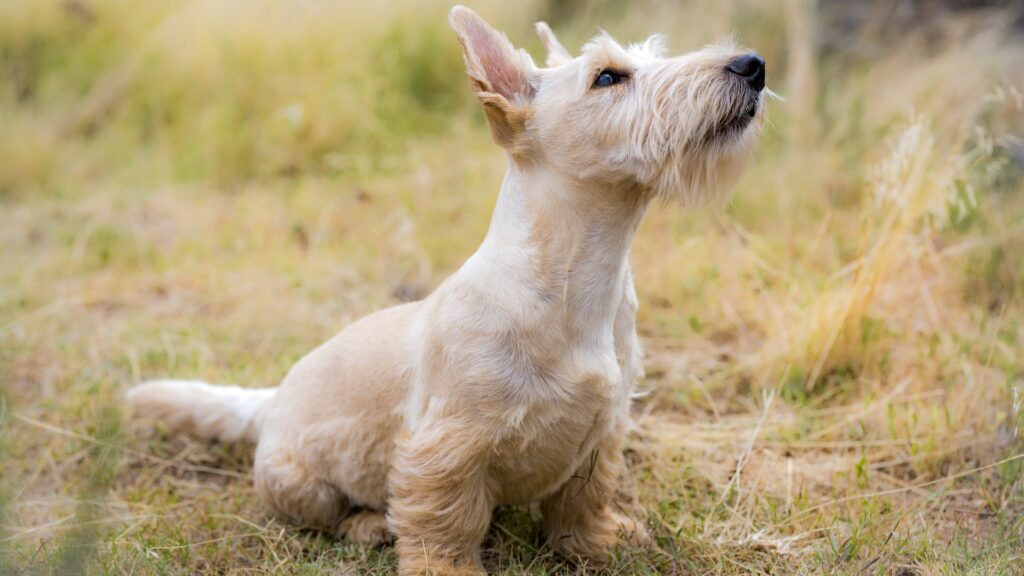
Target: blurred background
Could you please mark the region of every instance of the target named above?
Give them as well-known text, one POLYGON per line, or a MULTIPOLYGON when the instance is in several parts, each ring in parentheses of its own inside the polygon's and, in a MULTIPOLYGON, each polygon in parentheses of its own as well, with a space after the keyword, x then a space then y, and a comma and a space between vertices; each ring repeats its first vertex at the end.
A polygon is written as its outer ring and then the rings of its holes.
MULTIPOLYGON (((275 385, 296 359, 351 321, 383 306, 423 297, 473 252, 485 233, 505 165, 466 82, 458 44, 447 26, 447 1, 247 1, 2 0, 0 7, 0 569, 17 574, 391 573, 391 549, 364 550, 267 519, 249 484, 249 447, 210 446, 139 426, 121 412, 121 395, 134 381, 167 375, 254 386, 275 385)), ((469 1, 470 6, 543 62, 533 23, 545 19, 572 52, 603 28, 624 44, 663 33, 675 53, 732 36, 767 58, 768 87, 777 93, 759 151, 728 205, 692 210, 656 206, 642 227, 632 255, 648 369, 629 456, 657 550, 625 552, 612 567, 619 573, 847 573, 852 574, 1015 573, 1024 553, 1022 326, 1024 319, 1024 5, 1012 0, 689 0, 680 2, 588 0, 469 1)), ((484 548, 492 573, 586 573, 544 549, 534 511, 501 510, 484 548)))

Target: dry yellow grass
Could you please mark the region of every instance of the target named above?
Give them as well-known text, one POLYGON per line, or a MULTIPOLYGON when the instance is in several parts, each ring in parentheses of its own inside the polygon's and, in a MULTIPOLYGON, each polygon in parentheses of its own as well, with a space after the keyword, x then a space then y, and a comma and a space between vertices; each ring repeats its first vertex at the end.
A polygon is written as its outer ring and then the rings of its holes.
MULTIPOLYGON (((348 322, 383 305, 425 294, 468 256, 484 233, 504 166, 469 95, 442 2, 334 3, 8 0, 0 5, 0 511, 0 566, 5 573, 389 573, 395 568, 390 550, 363 550, 269 521, 250 490, 248 447, 205 446, 183 437, 141 431, 121 414, 121 392, 135 380, 168 374, 255 386, 273 385, 297 358, 348 322)), ((1024 445, 1021 441, 1024 193, 1024 43, 997 9, 959 14, 896 32, 874 24, 851 31, 836 25, 838 3, 732 1, 648 2, 629 8, 609 2, 534 2, 481 4, 479 11, 537 54, 530 23, 546 17, 572 48, 601 26, 626 41, 660 30, 681 51, 730 33, 767 56, 770 87, 787 98, 771 104, 771 121, 756 161, 727 207, 687 212, 669 206, 651 213, 632 252, 649 370, 630 457, 658 549, 624 552, 613 573, 1012 574, 1024 572, 1024 445)), ((581 572, 541 548, 537 521, 528 509, 500 511, 485 548, 493 572, 559 574, 581 572)))

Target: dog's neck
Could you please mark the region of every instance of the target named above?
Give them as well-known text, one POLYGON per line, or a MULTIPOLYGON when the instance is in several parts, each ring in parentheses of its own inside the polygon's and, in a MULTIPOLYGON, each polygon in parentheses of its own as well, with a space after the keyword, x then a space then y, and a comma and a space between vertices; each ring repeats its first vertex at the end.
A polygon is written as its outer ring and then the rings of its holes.
POLYGON ((507 293, 495 294, 496 298, 515 298, 524 291, 533 302, 541 302, 548 322, 557 322, 570 340, 591 339, 609 333, 621 300, 628 271, 628 255, 633 238, 649 202, 642 192, 621 187, 581 183, 558 173, 533 166, 523 168, 510 161, 487 237, 474 259, 487 265, 496 284, 510 283, 517 288, 507 293))

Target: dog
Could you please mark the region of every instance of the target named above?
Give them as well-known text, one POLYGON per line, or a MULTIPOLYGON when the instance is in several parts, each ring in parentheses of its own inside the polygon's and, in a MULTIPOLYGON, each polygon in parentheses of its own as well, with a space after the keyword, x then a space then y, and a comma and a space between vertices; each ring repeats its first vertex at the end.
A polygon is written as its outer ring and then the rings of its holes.
POLYGON ((727 191, 751 155, 764 120, 765 66, 762 57, 730 45, 711 46, 679 57, 665 57, 660 36, 625 48, 604 33, 588 42, 573 58, 543 22, 536 25, 548 53, 543 69, 471 10, 456 5, 448 17, 462 49, 470 83, 508 165, 488 233, 477 251, 425 300, 393 306, 360 319, 300 360, 276 389, 249 389, 178 380, 148 381, 129 390, 126 398, 135 412, 209 439, 255 442, 254 480, 257 492, 278 516, 307 527, 332 531, 356 542, 377 544, 395 537, 400 574, 484 574, 479 550, 496 506, 538 503, 550 548, 570 558, 602 563, 617 546, 647 542, 645 526, 612 501, 626 476, 622 445, 631 427, 630 404, 635 384, 642 375, 642 353, 635 326, 637 300, 627 255, 647 207, 662 199, 689 205, 727 191))

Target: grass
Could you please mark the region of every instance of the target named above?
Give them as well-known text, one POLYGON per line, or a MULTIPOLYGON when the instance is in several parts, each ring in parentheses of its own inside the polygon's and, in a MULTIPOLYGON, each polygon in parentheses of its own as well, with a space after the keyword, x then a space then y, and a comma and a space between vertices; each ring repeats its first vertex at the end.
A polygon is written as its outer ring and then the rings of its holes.
MULTIPOLYGON (((366 550, 269 520, 250 486, 251 447, 211 445, 141 426, 121 411, 121 393, 135 381, 163 375, 272 386, 301 355, 359 316, 397 301, 424 296, 468 256, 483 236, 504 168, 463 79, 457 44, 445 26, 443 2, 309 4, 11 0, 0 5, 0 366, 0 572, 16 574, 393 573, 392 549, 366 550)), ((656 548, 621 552, 610 574, 1024 574, 1024 479, 1022 344, 1024 268, 1024 144, 1024 41, 1007 26, 1014 14, 995 10, 939 17, 913 28, 839 27, 834 5, 694 1, 686 4, 533 1, 510 6, 487 2, 478 9, 538 57, 530 22, 546 17, 572 48, 601 26, 625 40, 662 30, 681 51, 733 32, 769 61, 769 84, 787 100, 771 103, 771 122, 756 159, 727 207, 692 211, 655 209, 644 224, 632 254, 648 368, 629 457, 656 548)), ((518 508, 499 511, 485 545, 485 561, 493 573, 571 574, 590 570, 565 563, 542 546, 535 512, 518 508)))

